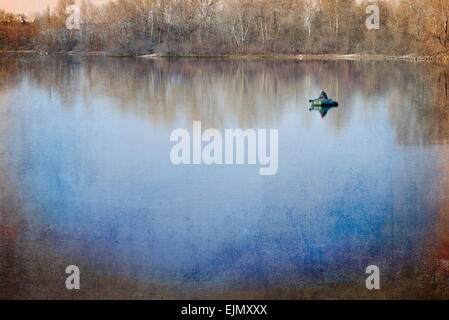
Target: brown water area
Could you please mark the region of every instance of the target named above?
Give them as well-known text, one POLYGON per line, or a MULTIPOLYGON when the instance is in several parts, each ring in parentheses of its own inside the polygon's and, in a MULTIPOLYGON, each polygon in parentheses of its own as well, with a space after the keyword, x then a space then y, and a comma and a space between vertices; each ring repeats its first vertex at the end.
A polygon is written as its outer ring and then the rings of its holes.
POLYGON ((255 299, 448 299, 449 295, 449 141, 448 69, 440 66, 402 62, 207 60, 152 60, 132 58, 45 56, 0 54, 0 299, 131 299, 212 298, 255 299), (193 120, 201 120, 203 128, 274 128, 279 130, 279 172, 273 176, 258 176, 258 166, 174 166, 170 161, 170 132, 177 128, 191 129, 193 120), (309 109, 308 99, 316 97, 322 88, 340 107, 318 112, 309 109), (366 266, 376 264, 381 270, 381 290, 365 289, 366 266), (81 290, 67 290, 65 267, 74 264, 81 269, 81 290))

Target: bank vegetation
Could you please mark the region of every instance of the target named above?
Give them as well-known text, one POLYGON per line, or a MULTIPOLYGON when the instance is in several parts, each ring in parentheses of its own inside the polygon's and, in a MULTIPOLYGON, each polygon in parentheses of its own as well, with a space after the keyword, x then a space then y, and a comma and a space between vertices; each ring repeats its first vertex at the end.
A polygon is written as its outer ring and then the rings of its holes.
POLYGON ((75 4, 75 0, 60 0, 55 8, 48 8, 30 17, 0 11, 0 50, 35 50, 41 52, 106 52, 117 54, 141 55, 145 54, 218 56, 227 55, 343 55, 350 54, 365 55, 369 54, 403 56, 446 57, 449 45, 449 0, 437 0, 360 1, 352 0, 156 0, 112 0, 100 6, 88 0, 78 0, 81 21, 79 30, 67 30, 66 23, 68 16, 66 9, 69 5, 75 4), (370 15, 365 9, 374 3, 380 8, 380 29, 368 29, 365 22, 370 15))

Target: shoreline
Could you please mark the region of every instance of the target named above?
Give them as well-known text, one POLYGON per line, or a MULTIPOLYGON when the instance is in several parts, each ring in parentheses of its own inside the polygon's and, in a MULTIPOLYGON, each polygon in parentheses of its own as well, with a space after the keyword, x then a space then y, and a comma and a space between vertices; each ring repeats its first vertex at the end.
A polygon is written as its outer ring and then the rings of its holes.
POLYGON ((128 57, 150 59, 238 59, 267 60, 287 60, 310 61, 336 61, 340 60, 355 61, 395 61, 418 62, 423 62, 443 64, 449 64, 449 56, 438 55, 432 56, 404 55, 365 54, 299 54, 295 55, 273 54, 247 54, 225 55, 197 55, 193 54, 187 55, 142 54, 138 55, 128 54, 117 54, 110 52, 102 51, 80 52, 69 51, 67 52, 44 52, 36 50, 0 50, 0 54, 8 53, 13 54, 27 54, 50 55, 92 56, 115 57, 128 57))

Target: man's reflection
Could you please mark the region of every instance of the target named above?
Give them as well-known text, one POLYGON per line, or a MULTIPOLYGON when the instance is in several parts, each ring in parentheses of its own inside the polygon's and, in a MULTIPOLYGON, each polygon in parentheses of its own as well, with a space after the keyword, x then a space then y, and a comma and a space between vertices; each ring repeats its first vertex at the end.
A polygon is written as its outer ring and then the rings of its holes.
POLYGON ((316 110, 314 111, 319 111, 320 114, 322 119, 326 116, 329 110, 333 108, 335 108, 338 106, 328 106, 324 107, 320 106, 311 106, 309 109, 309 111, 316 110))

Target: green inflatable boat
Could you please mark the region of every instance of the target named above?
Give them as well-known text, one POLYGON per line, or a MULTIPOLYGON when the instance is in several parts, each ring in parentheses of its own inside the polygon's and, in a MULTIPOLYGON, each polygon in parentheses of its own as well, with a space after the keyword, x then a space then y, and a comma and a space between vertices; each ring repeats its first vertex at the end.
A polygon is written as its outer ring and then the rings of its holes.
POLYGON ((338 102, 335 101, 331 99, 314 99, 309 101, 312 105, 313 106, 330 107, 334 107, 338 106, 338 102))

